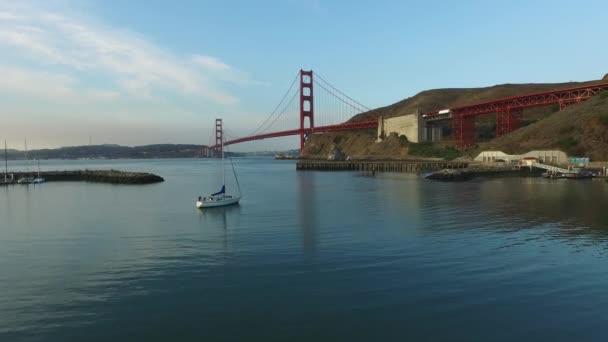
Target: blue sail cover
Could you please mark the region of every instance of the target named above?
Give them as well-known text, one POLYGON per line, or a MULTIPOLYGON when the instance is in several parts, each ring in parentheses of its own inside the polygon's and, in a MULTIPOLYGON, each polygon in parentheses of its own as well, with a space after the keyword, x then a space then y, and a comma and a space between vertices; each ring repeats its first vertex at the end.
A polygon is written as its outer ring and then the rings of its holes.
POLYGON ((223 185, 220 191, 211 195, 212 196, 216 196, 221 194, 225 194, 225 185, 223 185))

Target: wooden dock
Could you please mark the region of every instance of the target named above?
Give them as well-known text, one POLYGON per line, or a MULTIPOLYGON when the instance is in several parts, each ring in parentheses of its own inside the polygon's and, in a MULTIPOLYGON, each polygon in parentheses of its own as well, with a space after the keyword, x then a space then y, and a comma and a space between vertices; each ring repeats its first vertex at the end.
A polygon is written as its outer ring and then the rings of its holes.
POLYGON ((460 162, 432 161, 346 161, 300 160, 296 165, 296 170, 301 171, 350 171, 373 172, 401 172, 416 173, 436 171, 446 169, 460 169, 468 167, 468 163, 460 162))

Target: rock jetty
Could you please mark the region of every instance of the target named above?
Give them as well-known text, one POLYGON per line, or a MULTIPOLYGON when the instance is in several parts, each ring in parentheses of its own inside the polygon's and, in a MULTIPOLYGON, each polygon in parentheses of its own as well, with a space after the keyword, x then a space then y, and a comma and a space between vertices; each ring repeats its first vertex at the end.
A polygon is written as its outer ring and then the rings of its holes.
MULTIPOLYGON (((51 171, 41 172, 40 176, 48 182, 61 181, 80 181, 115 184, 149 184, 162 182, 165 180, 160 176, 148 173, 136 172, 129 172, 113 170, 75 170, 71 171, 51 171)), ((15 180, 27 174, 17 172, 12 174, 15 180)))
POLYGON ((426 177, 428 179, 442 181, 464 181, 472 179, 474 175, 466 170, 450 169, 444 169, 437 172, 431 174, 426 177))

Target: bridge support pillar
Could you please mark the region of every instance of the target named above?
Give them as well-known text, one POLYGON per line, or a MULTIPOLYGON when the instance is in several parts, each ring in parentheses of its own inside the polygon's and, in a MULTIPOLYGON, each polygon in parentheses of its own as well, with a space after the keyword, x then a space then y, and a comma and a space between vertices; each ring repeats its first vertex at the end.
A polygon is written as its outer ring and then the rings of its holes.
POLYGON ((500 137, 513 131, 521 127, 521 118, 523 113, 523 109, 519 108, 518 109, 512 108, 503 109, 497 110, 496 115, 496 137, 500 137))
POLYGON ((309 134, 311 134, 314 130, 314 113, 313 90, 313 70, 307 71, 301 70, 300 73, 300 153, 303 153, 305 142, 309 134), (309 127, 305 128, 305 118, 308 118, 309 127))
POLYGON ((559 100, 559 107, 560 111, 571 105, 579 103, 583 100, 581 97, 577 97, 579 98, 567 99, 559 100))
POLYGON ((452 135, 455 145, 461 148, 467 148, 473 145, 475 141, 475 129, 474 125, 475 119, 473 116, 465 116, 456 114, 452 116, 452 135))
POLYGON ((216 119, 215 126, 215 156, 216 158, 220 158, 222 157, 223 147, 223 134, 222 119, 216 119))

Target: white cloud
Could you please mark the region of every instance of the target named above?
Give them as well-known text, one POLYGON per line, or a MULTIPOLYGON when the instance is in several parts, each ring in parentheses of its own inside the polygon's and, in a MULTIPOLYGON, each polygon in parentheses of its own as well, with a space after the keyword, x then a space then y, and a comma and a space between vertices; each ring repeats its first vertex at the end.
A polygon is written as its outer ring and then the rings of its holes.
POLYGON ((202 97, 221 105, 235 105, 239 99, 222 88, 219 82, 228 82, 240 85, 248 85, 253 83, 246 73, 241 72, 214 57, 204 55, 188 56, 180 56, 156 45, 134 33, 107 27, 86 19, 81 15, 71 15, 67 12, 61 13, 47 9, 34 2, 0 2, 0 47, 16 58, 43 66, 54 66, 66 69, 75 75, 82 72, 93 73, 100 73, 113 79, 118 87, 133 96, 151 98, 167 90, 176 92, 186 96, 202 97))
POLYGON ((79 89, 76 79, 65 75, 41 71, 32 71, 24 68, 0 66, 0 91, 5 94, 28 95, 40 98, 45 98, 63 102, 73 100, 85 101, 110 100, 117 98, 120 94, 114 91, 99 89, 93 89, 83 90, 79 89))
POLYGON ((233 68, 228 65, 214 57, 210 56, 202 55, 195 55, 193 58, 193 62, 206 68, 211 70, 218 71, 223 71, 230 70, 233 68))

